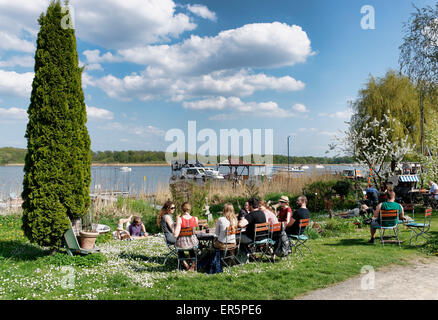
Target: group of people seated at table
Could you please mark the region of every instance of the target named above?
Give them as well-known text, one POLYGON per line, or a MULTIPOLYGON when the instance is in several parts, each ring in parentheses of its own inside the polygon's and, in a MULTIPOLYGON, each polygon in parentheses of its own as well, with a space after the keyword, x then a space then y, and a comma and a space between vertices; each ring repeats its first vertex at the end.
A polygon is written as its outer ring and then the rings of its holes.
MULTIPOLYGON (((289 205, 289 200, 287 196, 282 196, 279 201, 280 207, 276 213, 264 200, 260 201, 256 198, 252 198, 247 201, 239 214, 235 214, 234 206, 230 203, 225 204, 222 212, 222 216, 217 220, 215 228, 215 238, 213 242, 214 249, 222 250, 235 247, 236 243, 240 242, 240 249, 247 254, 249 253, 248 245, 254 241, 255 225, 268 222, 272 224, 280 222, 284 223, 286 233, 297 235, 305 230, 299 228, 299 224, 300 220, 310 218, 310 213, 306 206, 308 199, 304 196, 300 196, 297 201, 298 209, 293 212, 289 205), (235 229, 244 227, 245 231, 237 235, 232 234, 227 236, 227 230, 230 226, 235 229)), ((175 214, 176 207, 173 201, 167 201, 163 206, 157 218, 157 225, 161 227, 167 243, 181 249, 186 249, 189 253, 189 259, 183 261, 184 267, 189 271, 194 271, 196 266, 194 261, 189 265, 188 261, 192 261, 195 254, 194 249, 199 243, 196 235, 186 236, 180 236, 181 228, 196 228, 198 225, 198 218, 190 215, 191 207, 190 203, 186 202, 182 205, 181 210, 182 214, 175 214)), ((178 254, 180 259, 185 259, 185 252, 179 249, 178 254)), ((263 237, 267 237, 266 233, 263 237)))

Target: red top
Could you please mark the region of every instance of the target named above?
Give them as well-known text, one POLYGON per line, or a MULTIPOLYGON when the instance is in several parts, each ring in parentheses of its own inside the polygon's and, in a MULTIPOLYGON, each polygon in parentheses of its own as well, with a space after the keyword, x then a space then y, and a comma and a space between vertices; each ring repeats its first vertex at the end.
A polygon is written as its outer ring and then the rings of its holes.
POLYGON ((183 224, 182 222, 182 226, 188 228, 186 227, 190 227, 194 228, 198 226, 196 219, 196 217, 192 216, 191 219, 188 220, 184 218, 180 218, 183 219, 181 220, 186 222, 184 223, 183 224), (185 224, 187 225, 183 226, 185 224))
POLYGON ((292 216, 292 211, 290 207, 289 206, 285 208, 281 208, 279 209, 278 220, 280 222, 286 222, 287 220, 288 211, 289 213, 290 211, 290 216, 292 216))

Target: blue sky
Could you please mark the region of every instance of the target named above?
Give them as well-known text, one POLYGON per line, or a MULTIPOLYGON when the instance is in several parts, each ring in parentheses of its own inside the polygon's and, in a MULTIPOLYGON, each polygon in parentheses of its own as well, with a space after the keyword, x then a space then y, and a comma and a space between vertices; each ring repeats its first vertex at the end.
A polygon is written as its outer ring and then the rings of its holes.
MULTIPOLYGON (((350 114, 348 101, 355 98, 370 76, 382 76, 391 68, 398 68, 399 47, 402 41, 402 23, 407 21, 413 10, 412 3, 420 7, 434 5, 435 1, 376 0, 238 1, 212 0, 208 1, 146 0, 104 0, 98 1, 70 0, 75 12, 75 24, 80 62, 87 65, 84 73, 83 84, 88 113, 88 125, 93 150, 165 150, 171 143, 164 140, 167 131, 176 128, 187 131, 188 120, 196 121, 198 130, 210 128, 219 135, 220 129, 274 129, 273 150, 275 154, 287 154, 287 136, 292 134, 291 154, 297 156, 310 155, 323 157, 333 136, 339 129, 345 129, 350 114), (361 8, 366 5, 373 6, 375 13, 375 30, 361 29, 361 8)), ((0 0, 0 146, 25 147, 26 110, 29 103, 38 16, 48 4, 48 0, 19 0, 12 2, 0 0)))

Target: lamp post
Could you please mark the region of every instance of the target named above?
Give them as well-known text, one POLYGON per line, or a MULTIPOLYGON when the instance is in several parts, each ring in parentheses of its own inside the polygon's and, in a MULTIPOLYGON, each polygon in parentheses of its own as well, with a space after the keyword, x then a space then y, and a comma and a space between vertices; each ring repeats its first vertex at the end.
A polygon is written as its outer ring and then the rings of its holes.
POLYGON ((288 157, 288 172, 290 172, 290 157, 289 150, 290 140, 291 136, 288 136, 287 139, 288 157))

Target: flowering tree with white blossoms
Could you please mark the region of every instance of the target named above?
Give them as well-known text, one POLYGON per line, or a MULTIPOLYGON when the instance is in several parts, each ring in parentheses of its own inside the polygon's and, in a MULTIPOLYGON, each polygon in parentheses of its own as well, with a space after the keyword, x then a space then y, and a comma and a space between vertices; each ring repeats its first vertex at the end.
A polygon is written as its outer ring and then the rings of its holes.
POLYGON ((420 156, 420 160, 422 164, 423 169, 422 177, 424 182, 428 181, 432 181, 437 182, 438 180, 438 129, 437 116, 435 115, 431 121, 427 123, 425 134, 425 154, 420 156))
POLYGON ((414 147, 408 143, 408 136, 393 141, 394 131, 390 125, 399 120, 391 119, 388 114, 384 114, 380 122, 375 118, 371 122, 369 116, 361 117, 353 115, 350 122, 346 122, 349 126, 348 130, 340 133, 343 135, 334 137, 334 143, 329 145, 331 151, 336 150, 347 155, 353 156, 360 164, 368 167, 374 173, 373 178, 376 185, 380 185, 389 174, 394 174, 398 164, 402 161, 405 155, 413 151, 414 147))

